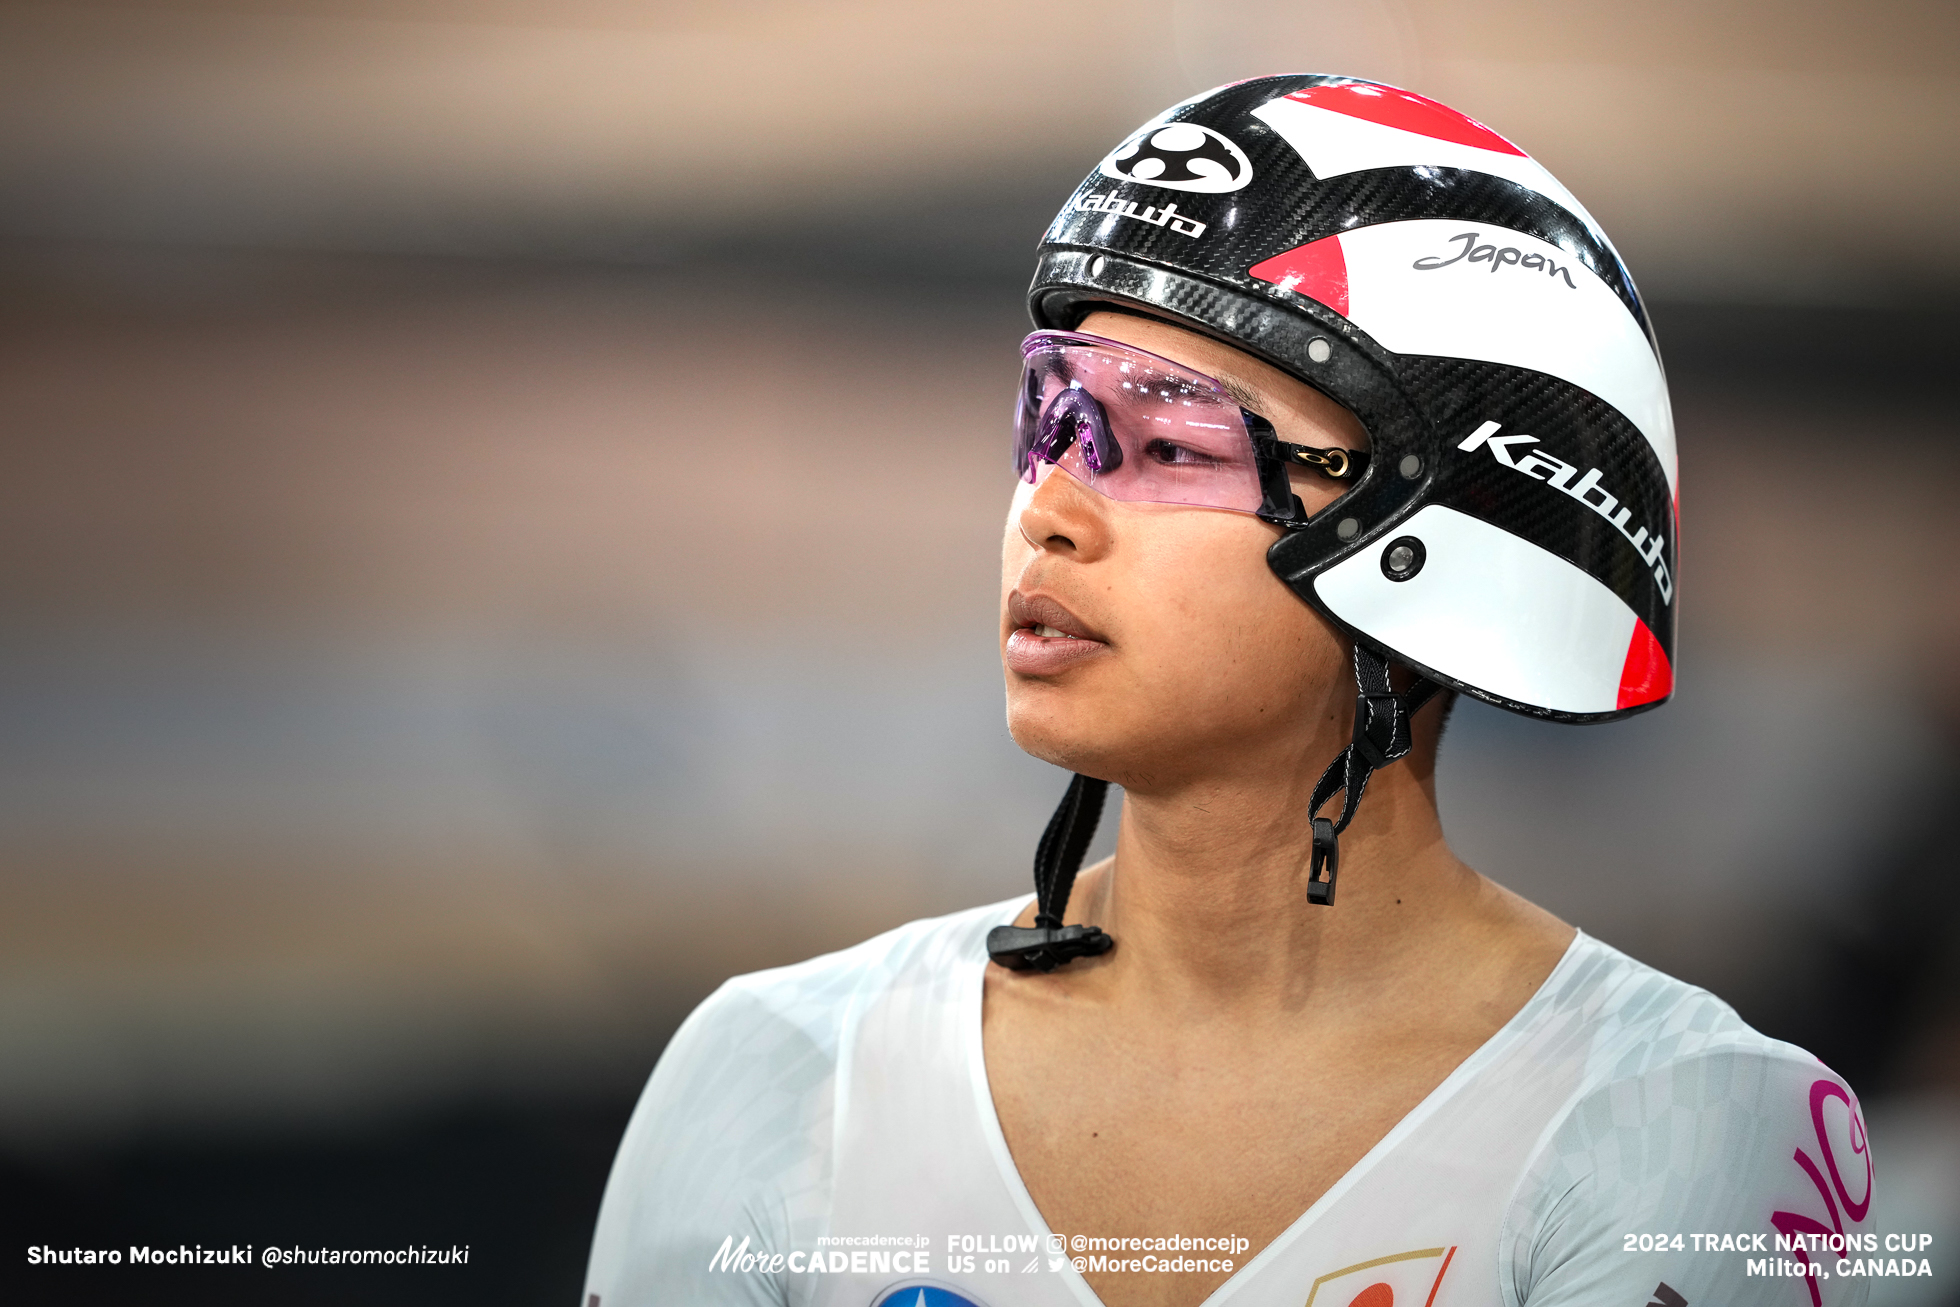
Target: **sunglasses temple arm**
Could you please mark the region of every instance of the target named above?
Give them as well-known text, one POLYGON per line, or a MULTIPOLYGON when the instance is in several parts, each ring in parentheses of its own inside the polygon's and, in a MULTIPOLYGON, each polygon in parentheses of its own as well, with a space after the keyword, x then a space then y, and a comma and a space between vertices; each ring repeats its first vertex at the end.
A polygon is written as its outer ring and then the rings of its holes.
POLYGON ((1286 465, 1285 442, 1279 441, 1270 422, 1262 416, 1241 408, 1241 414, 1253 446, 1263 499, 1256 516, 1289 529, 1304 526, 1308 520, 1304 505, 1293 493, 1286 465))

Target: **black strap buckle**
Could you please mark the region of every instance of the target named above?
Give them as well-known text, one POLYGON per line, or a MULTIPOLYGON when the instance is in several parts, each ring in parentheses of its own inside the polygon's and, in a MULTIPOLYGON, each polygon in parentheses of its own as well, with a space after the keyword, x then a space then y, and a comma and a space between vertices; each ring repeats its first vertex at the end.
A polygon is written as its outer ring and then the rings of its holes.
POLYGON ((1114 947, 1114 938, 1094 925, 1064 926, 1063 920, 1077 874, 1098 824, 1108 788, 1108 782, 1075 773, 1039 844, 1033 868, 1037 894, 1037 913, 1034 927, 999 926, 989 931, 987 946, 991 960, 1011 970, 1049 972, 1076 959, 1102 954, 1114 947))
POLYGON ((1077 958, 1095 956, 1108 952, 1114 945, 1113 938, 1098 927, 1080 924, 1060 927, 1039 926, 1031 927, 1001 926, 991 929, 986 940, 991 960, 1011 970, 1049 972, 1077 958))
POLYGON ((1316 905, 1331 906, 1334 900, 1339 861, 1338 835, 1332 819, 1316 816, 1312 821, 1313 842, 1307 889, 1309 902, 1316 905), (1325 880, 1319 878, 1323 867, 1326 872, 1325 880))

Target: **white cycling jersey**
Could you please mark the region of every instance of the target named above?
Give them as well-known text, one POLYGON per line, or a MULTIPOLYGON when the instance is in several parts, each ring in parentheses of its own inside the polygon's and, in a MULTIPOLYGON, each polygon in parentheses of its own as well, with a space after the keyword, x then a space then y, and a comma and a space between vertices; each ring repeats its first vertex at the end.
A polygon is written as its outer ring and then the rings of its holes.
POLYGON ((902 927, 846 951, 728 981, 683 1024, 660 1060, 625 1134, 602 1202, 583 1307, 734 1304, 866 1307, 1098 1307, 1076 1263, 1100 1257, 1174 1274, 1191 1259, 1232 1260, 1232 1274, 1206 1302, 1234 1307, 1683 1307, 1853 1307, 1866 1301, 1866 1280, 1839 1261, 1876 1248, 1870 1157, 1856 1096, 1813 1056, 1753 1031, 1724 1003, 1580 933, 1534 997, 1273 1242, 1253 1255, 1216 1232, 1168 1231, 1115 1248, 1093 1232, 1051 1231, 1029 1197, 1003 1139, 983 1066, 981 1016, 986 931, 1013 920, 1026 898, 902 927))

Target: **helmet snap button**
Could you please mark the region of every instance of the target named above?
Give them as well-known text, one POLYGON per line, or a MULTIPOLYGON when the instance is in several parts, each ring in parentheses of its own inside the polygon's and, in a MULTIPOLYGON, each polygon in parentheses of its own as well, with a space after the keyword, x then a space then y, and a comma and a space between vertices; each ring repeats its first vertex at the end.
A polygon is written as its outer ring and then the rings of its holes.
POLYGON ((1103 274, 1106 264, 1105 256, 1097 255, 1091 261, 1089 265, 1089 272, 1091 276, 1098 277, 1103 274))
POLYGON ((1426 558, 1426 551, 1421 541, 1410 535, 1391 541, 1382 554, 1381 567, 1385 576, 1392 581, 1405 581, 1413 577, 1421 570, 1426 558))
POLYGON ((1325 338, 1315 337, 1309 341, 1307 348, 1307 354, 1310 360, 1315 363, 1326 363, 1331 356, 1332 351, 1331 344, 1325 338))
POLYGON ((1356 518, 1350 517, 1341 520, 1336 527, 1337 537, 1343 540, 1350 540, 1358 534, 1360 524, 1356 518))
POLYGON ((1414 480, 1420 475, 1422 468, 1422 461, 1420 457, 1414 454, 1407 454, 1399 462, 1398 469, 1402 477, 1407 480, 1414 480))

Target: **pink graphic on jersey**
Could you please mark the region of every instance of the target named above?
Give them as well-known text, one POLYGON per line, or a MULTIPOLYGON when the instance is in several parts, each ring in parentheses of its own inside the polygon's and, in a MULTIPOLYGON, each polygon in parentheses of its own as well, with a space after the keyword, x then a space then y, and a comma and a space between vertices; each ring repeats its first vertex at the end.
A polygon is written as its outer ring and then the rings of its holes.
MULTIPOLYGON (((1793 1240, 1814 1235, 1826 1240, 1837 1238, 1837 1251, 1843 1251, 1844 1223, 1839 1210, 1854 1224, 1862 1222, 1870 1210, 1873 1174, 1866 1132, 1860 1115, 1846 1088, 1833 1079, 1821 1078, 1813 1082, 1809 1093, 1811 1115, 1819 1152, 1831 1179, 1827 1183, 1817 1164, 1801 1146, 1792 1157, 1816 1189, 1831 1224, 1827 1226, 1812 1216, 1786 1211, 1772 1212, 1771 1224, 1778 1233, 1793 1240), (1833 1141, 1834 1128, 1826 1107, 1835 1099, 1844 1106, 1843 1138, 1852 1157, 1862 1160, 1863 1173, 1856 1198, 1844 1180, 1833 1141)), ((1822 1297, 1817 1274, 1803 1276, 1813 1307, 1822 1307, 1822 1297)), ((1799 1245, 1794 1256, 1808 1266, 1811 1260, 1807 1251, 1799 1245)))

